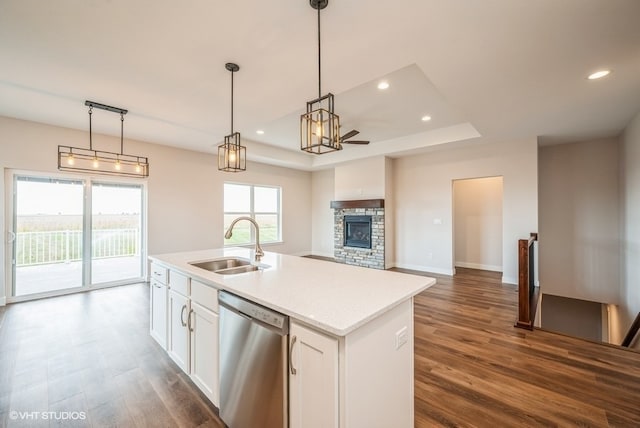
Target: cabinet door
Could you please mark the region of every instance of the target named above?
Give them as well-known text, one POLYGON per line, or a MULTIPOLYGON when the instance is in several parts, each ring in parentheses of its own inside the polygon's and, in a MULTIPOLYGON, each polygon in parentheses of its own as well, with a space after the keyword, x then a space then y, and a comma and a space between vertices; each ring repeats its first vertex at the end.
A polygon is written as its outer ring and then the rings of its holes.
POLYGON ((289 369, 290 389, 290 428, 327 428, 339 426, 338 391, 338 340, 292 322, 290 330, 290 350, 291 360, 289 369))
POLYGON ((170 290, 168 295, 169 299, 168 309, 169 311, 168 339, 167 350, 169 355, 184 372, 189 373, 189 332, 187 326, 187 320, 189 315, 190 307, 188 298, 180 294, 170 290))
POLYGON ((151 280, 150 289, 150 304, 151 308, 150 315, 150 334, 165 350, 167 346, 167 286, 155 280, 151 280))
POLYGON ((209 399, 215 406, 219 406, 218 354, 218 337, 219 315, 192 301, 189 321, 191 341, 191 379, 209 399))

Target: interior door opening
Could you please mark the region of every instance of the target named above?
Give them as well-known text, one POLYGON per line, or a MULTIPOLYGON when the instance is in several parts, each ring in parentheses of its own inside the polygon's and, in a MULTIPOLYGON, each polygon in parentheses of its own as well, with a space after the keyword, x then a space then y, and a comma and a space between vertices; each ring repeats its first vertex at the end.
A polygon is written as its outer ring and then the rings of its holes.
POLYGON ((502 215, 503 199, 503 176, 493 177, 453 180, 453 199, 454 267, 459 267, 502 272, 503 266, 503 219, 502 215))

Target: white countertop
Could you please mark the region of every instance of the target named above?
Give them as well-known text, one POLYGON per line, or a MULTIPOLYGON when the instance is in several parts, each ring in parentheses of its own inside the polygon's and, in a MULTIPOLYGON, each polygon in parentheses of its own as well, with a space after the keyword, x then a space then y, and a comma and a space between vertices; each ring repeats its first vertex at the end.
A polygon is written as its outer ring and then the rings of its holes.
POLYGON ((307 258, 267 252, 258 265, 265 266, 263 270, 233 275, 221 275, 193 266, 188 263, 224 257, 237 257, 253 261, 253 249, 229 248, 167 254, 150 256, 149 259, 219 289, 228 291, 268 307, 335 335, 344 336, 406 300, 435 284, 434 278, 366 268, 307 258))

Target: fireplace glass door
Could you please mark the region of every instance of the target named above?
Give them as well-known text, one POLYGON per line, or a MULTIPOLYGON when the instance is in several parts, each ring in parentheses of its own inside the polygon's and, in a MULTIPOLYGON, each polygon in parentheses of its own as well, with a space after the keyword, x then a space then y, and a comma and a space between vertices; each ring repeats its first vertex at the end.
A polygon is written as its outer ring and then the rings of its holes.
POLYGON ((364 248, 371 249, 371 216, 366 216, 344 216, 344 246, 349 247, 364 248))

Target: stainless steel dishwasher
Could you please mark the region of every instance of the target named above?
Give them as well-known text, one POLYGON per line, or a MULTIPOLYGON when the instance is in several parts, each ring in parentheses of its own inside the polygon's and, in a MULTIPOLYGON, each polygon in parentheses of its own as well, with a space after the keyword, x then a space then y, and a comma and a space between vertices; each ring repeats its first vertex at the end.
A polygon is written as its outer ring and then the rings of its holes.
POLYGON ((287 358, 289 322, 289 317, 227 292, 219 291, 220 313, 220 417, 229 428, 284 428, 288 427, 287 378, 287 358))

